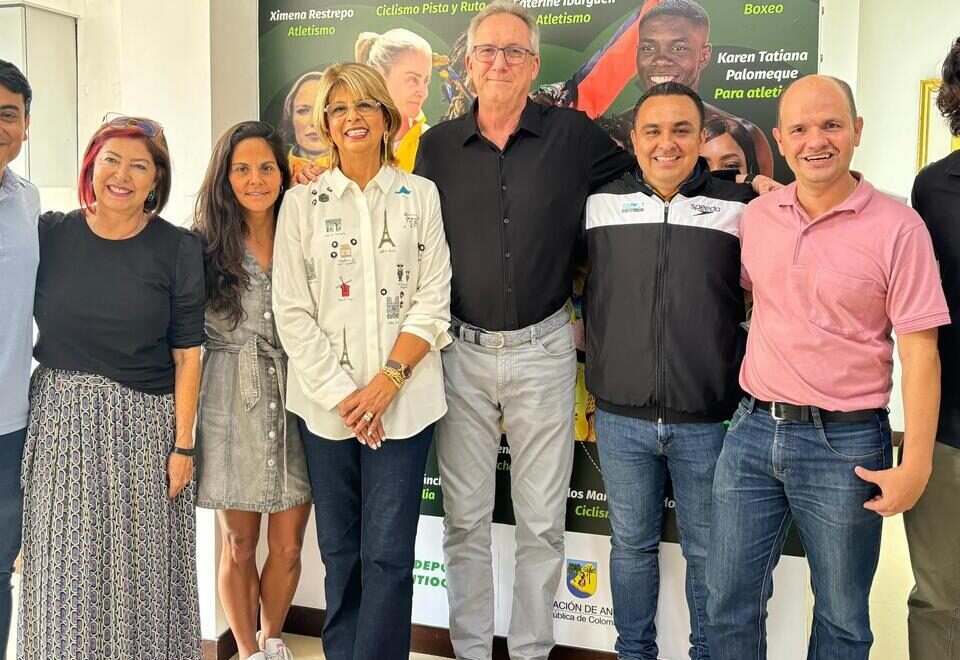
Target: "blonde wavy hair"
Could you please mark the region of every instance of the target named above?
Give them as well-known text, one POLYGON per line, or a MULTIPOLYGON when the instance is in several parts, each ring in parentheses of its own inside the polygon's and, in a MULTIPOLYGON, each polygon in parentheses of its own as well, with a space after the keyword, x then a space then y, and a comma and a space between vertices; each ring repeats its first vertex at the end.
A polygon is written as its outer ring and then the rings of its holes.
POLYGON ((384 145, 381 154, 381 163, 396 165, 397 159, 393 145, 396 136, 402 124, 402 116, 392 100, 383 77, 376 69, 366 64, 354 63, 339 63, 330 66, 323 71, 314 108, 314 123, 324 143, 330 147, 330 168, 337 167, 340 161, 338 150, 332 138, 325 109, 330 102, 330 98, 336 90, 345 89, 354 100, 371 99, 380 103, 385 123, 384 145))

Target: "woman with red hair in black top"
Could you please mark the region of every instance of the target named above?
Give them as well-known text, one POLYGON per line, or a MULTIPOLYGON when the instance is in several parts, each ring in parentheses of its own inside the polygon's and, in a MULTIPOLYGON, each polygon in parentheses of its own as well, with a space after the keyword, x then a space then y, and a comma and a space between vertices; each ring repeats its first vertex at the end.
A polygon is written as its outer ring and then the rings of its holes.
POLYGON ((205 296, 201 241, 197 236, 158 217, 170 193, 170 158, 161 126, 148 119, 108 115, 86 148, 78 184, 81 208, 68 213, 53 212, 41 216, 39 230, 40 256, 34 312, 39 334, 33 355, 40 364, 31 381, 30 414, 22 471, 24 493, 23 578, 20 594, 18 658, 38 659, 83 658, 161 658, 200 659, 193 492, 193 433, 198 393, 205 296))

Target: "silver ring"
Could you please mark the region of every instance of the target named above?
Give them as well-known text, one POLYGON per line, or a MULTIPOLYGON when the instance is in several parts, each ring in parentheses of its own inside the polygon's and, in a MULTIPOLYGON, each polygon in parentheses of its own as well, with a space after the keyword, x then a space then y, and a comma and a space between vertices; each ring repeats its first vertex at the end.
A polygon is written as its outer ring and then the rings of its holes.
POLYGON ((374 416, 371 412, 368 411, 363 414, 362 419, 368 423, 370 423, 372 420, 374 416))

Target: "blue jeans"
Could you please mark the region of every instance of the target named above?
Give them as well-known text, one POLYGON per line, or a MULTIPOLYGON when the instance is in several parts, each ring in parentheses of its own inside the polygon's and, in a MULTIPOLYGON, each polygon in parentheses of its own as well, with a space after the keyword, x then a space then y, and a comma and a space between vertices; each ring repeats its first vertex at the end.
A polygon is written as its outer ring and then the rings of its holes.
POLYGON ((12 615, 12 590, 11 579, 14 563, 20 550, 22 526, 23 501, 20 483, 21 464, 26 433, 26 429, 0 435, 0 531, 0 590, 0 658, 6 651, 12 615))
POLYGON ((433 436, 433 424, 411 438, 386 440, 378 450, 372 450, 353 439, 333 441, 315 436, 301 420, 300 425, 313 494, 318 542, 325 571, 326 615, 322 635, 325 657, 331 660, 408 660, 410 643, 415 543, 427 455, 433 436))
POLYGON ((654 660, 658 657, 655 623, 659 589, 659 544, 661 540, 664 491, 668 472, 673 485, 681 550, 687 562, 686 595, 690 616, 690 657, 695 660, 710 659, 705 630, 706 616, 706 591, 705 574, 714 470, 724 442, 725 430, 723 424, 661 424, 596 410, 595 427, 612 529, 610 565, 615 624, 618 632, 616 649, 621 659, 654 660))
POLYGON ((755 411, 753 399, 746 398, 734 416, 716 471, 709 560, 707 564, 708 600, 708 636, 713 657, 722 660, 765 660, 767 604, 773 590, 772 572, 779 559, 790 523, 795 523, 807 555, 815 599, 814 616, 807 660, 867 660, 873 639, 869 619, 868 599, 878 560, 883 518, 862 506, 880 491, 854 474, 857 465, 876 471, 892 467, 891 434, 886 412, 881 411, 868 421, 822 423, 817 412, 813 422, 777 421, 764 411, 755 411))

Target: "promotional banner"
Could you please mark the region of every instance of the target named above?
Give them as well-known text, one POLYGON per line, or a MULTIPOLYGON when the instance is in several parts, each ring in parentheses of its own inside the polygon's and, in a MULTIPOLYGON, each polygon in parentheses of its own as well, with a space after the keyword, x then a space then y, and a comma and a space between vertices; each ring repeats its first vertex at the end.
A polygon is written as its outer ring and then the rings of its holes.
MULTIPOLYGON (((633 106, 646 87, 673 79, 697 90, 705 102, 707 139, 702 152, 713 169, 732 168, 745 173, 764 173, 786 183, 792 178, 772 139, 778 97, 792 80, 817 71, 819 0, 786 0, 776 3, 735 0, 519 0, 535 16, 541 31, 541 69, 531 94, 537 102, 581 109, 628 150, 633 106), (644 22, 645 13, 662 1, 676 8, 672 14, 644 22)), ((353 0, 261 0, 259 5, 260 117, 283 130, 294 170, 312 162, 326 166, 326 147, 321 143, 312 119, 319 72, 335 62, 363 61, 379 69, 406 122, 395 146, 403 169, 412 169, 419 136, 432 125, 468 111, 475 95, 464 65, 467 23, 486 5, 481 1, 353 0)), ((554 601, 558 643, 612 651, 615 638, 609 580, 609 525, 605 491, 592 423, 595 404, 582 385, 584 355, 581 350, 577 403, 575 464, 568 497, 566 575, 554 601)), ((436 457, 432 452, 425 477, 415 573, 415 622, 446 627, 445 581, 441 546, 443 503, 436 457)), ((777 587, 769 621, 771 658, 802 658, 806 631, 806 566, 798 537, 791 532, 777 576, 777 587)), ((664 658, 686 657, 688 627, 673 499, 668 487, 664 495, 664 535, 658 639, 664 658)), ((496 633, 506 634, 513 574, 513 553, 509 439, 504 436, 497 465, 494 547, 497 592, 496 633)), ((583 282, 575 282, 571 294, 579 348, 584 345, 578 295, 583 282)))

